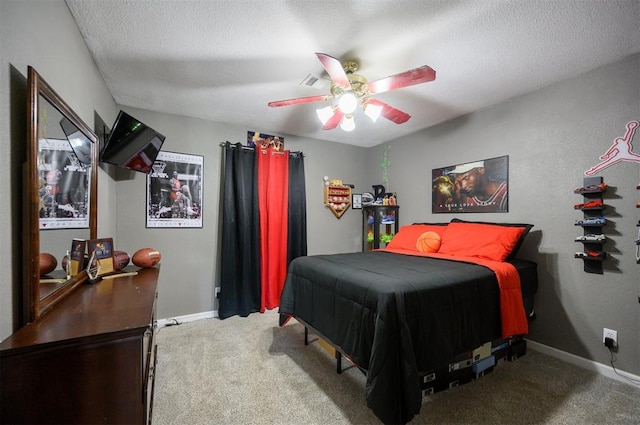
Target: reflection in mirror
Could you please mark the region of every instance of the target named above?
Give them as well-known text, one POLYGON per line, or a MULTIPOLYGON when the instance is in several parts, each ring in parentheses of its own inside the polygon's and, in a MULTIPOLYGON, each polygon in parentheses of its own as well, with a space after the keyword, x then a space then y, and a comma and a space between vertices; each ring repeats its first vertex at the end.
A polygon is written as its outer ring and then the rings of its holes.
MULTIPOLYGON (((85 137, 81 138, 79 129, 43 98, 40 96, 39 110, 38 169, 38 189, 40 201, 39 208, 39 227, 41 232, 53 233, 49 231, 65 228, 89 228, 89 218, 88 214, 90 194, 91 150, 92 145, 85 137), (64 123, 64 127, 49 126, 47 122, 64 123), (60 138, 61 127, 66 130, 60 138), (74 137, 65 136, 67 130, 74 137), (80 161, 77 151, 85 161, 80 161)), ((41 242, 44 234, 40 233, 41 242)), ((41 252, 50 252, 45 250, 41 248, 41 252)))
POLYGON ((33 68, 29 67, 29 102, 27 178, 28 207, 26 211, 24 270, 24 322, 30 322, 52 307, 74 288, 86 279, 86 272, 69 278, 63 266, 63 259, 70 248, 73 238, 86 239, 95 238, 97 233, 97 166, 97 137, 90 129, 44 80, 33 68), (46 273, 41 273, 40 254, 50 254, 54 257, 42 255, 43 259, 48 257, 46 273))

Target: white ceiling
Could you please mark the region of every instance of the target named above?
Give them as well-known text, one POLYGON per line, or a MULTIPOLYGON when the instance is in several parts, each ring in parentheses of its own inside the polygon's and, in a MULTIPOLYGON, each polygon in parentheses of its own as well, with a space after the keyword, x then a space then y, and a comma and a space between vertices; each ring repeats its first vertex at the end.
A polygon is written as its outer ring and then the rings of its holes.
POLYGON ((618 60, 640 51, 640 2, 636 0, 485 0, 481 1, 373 0, 252 0, 66 0, 69 7, 115 101, 121 105, 229 123, 268 134, 301 136, 361 146, 372 146, 406 135, 618 60), (435 81, 380 94, 376 97, 412 115, 408 122, 398 125, 381 118, 375 124, 362 114, 355 116, 357 128, 349 133, 339 129, 324 131, 314 111, 330 102, 271 108, 267 102, 329 93, 325 90, 299 85, 310 72, 328 78, 314 52, 326 53, 341 60, 355 59, 361 64, 358 73, 372 81, 426 64, 438 72, 435 81))

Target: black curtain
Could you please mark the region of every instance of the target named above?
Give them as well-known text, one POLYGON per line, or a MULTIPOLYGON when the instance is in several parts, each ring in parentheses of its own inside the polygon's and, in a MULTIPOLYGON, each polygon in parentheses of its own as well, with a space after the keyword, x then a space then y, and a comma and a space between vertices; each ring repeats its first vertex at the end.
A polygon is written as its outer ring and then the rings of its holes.
POLYGON ((306 213, 306 196, 304 166, 304 159, 302 153, 291 153, 289 159, 289 191, 288 195, 289 199, 288 216, 288 238, 287 267, 294 258, 307 255, 307 236, 306 213))
MULTIPOLYGON (((221 286, 218 314, 221 319, 237 315, 245 317, 251 313, 260 311, 261 304, 260 247, 257 154, 255 149, 244 147, 239 143, 233 145, 226 141, 224 148, 224 175, 222 219, 221 286)), ((304 164, 302 152, 292 152, 289 157, 287 266, 295 258, 307 255, 306 198, 304 164)))
POLYGON ((252 313, 260 310, 261 295, 260 282, 260 248, 256 150, 244 148, 239 142, 233 146, 227 141, 224 147, 224 177, 222 247, 221 258, 221 286, 218 315, 222 319, 236 315, 245 317, 252 313))

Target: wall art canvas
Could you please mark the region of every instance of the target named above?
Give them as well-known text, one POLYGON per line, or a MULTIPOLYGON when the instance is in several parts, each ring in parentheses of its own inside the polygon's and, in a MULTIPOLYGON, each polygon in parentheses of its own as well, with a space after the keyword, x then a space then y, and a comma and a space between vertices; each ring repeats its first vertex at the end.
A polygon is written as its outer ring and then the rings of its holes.
POLYGON ((90 177, 91 169, 79 161, 67 139, 39 139, 38 168, 39 190, 39 230, 50 230, 67 228, 89 228, 89 222, 90 177))
POLYGON ((284 137, 269 135, 263 133, 252 131, 248 131, 247 140, 247 146, 251 147, 266 148, 272 148, 275 150, 284 150, 284 137))
POLYGON ((160 151, 151 171, 147 176, 147 197, 146 228, 202 228, 203 202, 202 198, 203 182, 203 156, 172 152, 160 151))
POLYGON ((432 170, 432 213, 465 213, 469 212, 492 213, 508 212, 508 156, 498 157, 458 164, 432 170))

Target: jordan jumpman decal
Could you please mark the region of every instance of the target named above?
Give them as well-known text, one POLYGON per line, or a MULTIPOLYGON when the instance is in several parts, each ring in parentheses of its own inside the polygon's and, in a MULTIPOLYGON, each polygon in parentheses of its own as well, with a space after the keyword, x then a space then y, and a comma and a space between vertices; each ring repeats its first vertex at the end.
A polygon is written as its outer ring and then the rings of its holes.
POLYGON ((640 124, 638 121, 631 121, 626 124, 627 130, 625 136, 616 138, 610 148, 602 155, 599 158, 601 162, 585 171, 584 175, 592 176, 605 169, 619 162, 624 161, 640 163, 640 154, 633 152, 631 143, 636 130, 640 124))

